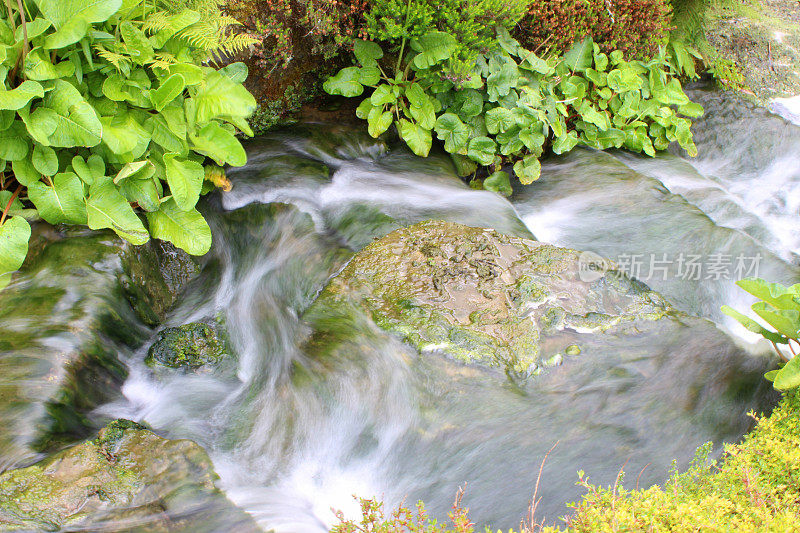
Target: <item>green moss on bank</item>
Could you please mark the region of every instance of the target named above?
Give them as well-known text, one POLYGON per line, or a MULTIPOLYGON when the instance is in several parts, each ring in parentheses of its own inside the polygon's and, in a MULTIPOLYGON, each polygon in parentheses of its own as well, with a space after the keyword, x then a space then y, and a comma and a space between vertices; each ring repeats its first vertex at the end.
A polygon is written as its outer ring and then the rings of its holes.
MULTIPOLYGON (((687 472, 673 476, 663 487, 656 486, 642 490, 602 488, 586 484, 589 492, 577 506, 575 514, 567 520, 567 530, 577 532, 626 531, 671 532, 800 531, 800 444, 800 393, 794 392, 787 395, 770 416, 759 417, 756 428, 739 444, 726 446, 724 455, 720 461, 705 461, 703 449, 687 472)), ((559 531, 558 527, 544 530, 559 531)))

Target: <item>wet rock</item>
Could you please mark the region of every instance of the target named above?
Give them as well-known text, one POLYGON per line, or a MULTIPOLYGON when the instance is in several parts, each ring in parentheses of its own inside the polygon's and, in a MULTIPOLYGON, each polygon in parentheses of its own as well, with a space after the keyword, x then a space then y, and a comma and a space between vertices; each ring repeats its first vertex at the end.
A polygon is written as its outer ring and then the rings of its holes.
POLYGON ((174 531, 178 530, 209 531, 227 530, 238 531, 259 531, 248 515, 234 506, 215 486, 217 476, 205 451, 191 440, 166 440, 132 421, 116 420, 101 430, 97 438, 66 449, 32 466, 0 474, 0 531, 78 529, 84 530, 133 529, 140 531, 174 531))
POLYGON ((194 263, 168 247, 153 243, 137 248, 119 239, 111 233, 69 229, 63 232, 41 224, 35 230, 28 259, 12 283, 0 293, 0 428, 0 471, 33 460, 38 452, 88 436, 94 428, 86 413, 114 397, 127 374, 119 354, 136 348, 151 335, 148 326, 160 320, 194 272, 194 263))
POLYGON ((176 327, 167 328, 160 332, 158 338, 149 349, 145 362, 149 365, 162 365, 170 368, 191 370, 195 370, 203 367, 213 367, 220 363, 226 355, 223 344, 214 328, 208 324, 196 322, 176 327))
MULTIPOLYGON (((613 339, 654 335, 663 328, 684 329, 687 321, 700 330, 717 332, 710 322, 685 316, 645 285, 614 270, 587 270, 591 264, 577 251, 501 234, 491 230, 438 221, 429 221, 398 230, 366 247, 332 280, 305 315, 312 324, 328 324, 330 318, 348 314, 348 310, 365 313, 380 327, 398 335, 421 351, 443 351, 459 361, 504 369, 514 376, 524 377, 538 372, 543 363, 559 364, 564 359, 598 351, 598 337, 613 339)), ((311 345, 320 344, 312 335, 311 345)), ((335 331, 329 324, 323 330, 335 331)))

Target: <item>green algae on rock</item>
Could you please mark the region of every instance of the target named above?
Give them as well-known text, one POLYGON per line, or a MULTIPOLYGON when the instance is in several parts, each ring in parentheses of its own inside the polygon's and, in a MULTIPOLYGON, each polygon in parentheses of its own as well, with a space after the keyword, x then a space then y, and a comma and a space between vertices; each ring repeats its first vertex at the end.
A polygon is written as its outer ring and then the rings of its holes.
POLYGON ((234 506, 215 486, 217 477, 210 459, 201 447, 189 440, 170 440, 160 437, 136 423, 118 419, 101 430, 97 438, 66 449, 26 468, 8 471, 0 475, 0 531, 25 530, 54 530, 66 528, 106 530, 111 523, 120 529, 132 528, 141 531, 172 531, 187 528, 197 531, 214 531, 224 527, 238 531, 259 531, 248 515, 234 506))
POLYGON ((220 363, 225 356, 225 352, 223 344, 214 328, 204 323, 197 322, 175 327, 167 328, 160 332, 158 338, 149 349, 145 362, 149 365, 159 364, 171 368, 181 368, 191 370, 195 370, 205 366, 214 366, 220 363))
POLYGON ((614 271, 601 273, 592 281, 582 281, 580 271, 581 254, 577 251, 501 234, 489 229, 475 228, 442 221, 428 221, 397 230, 366 247, 332 280, 305 315, 312 322, 330 314, 331 310, 354 306, 363 310, 382 328, 399 335, 421 351, 441 350, 463 362, 503 368, 516 375, 535 373, 545 354, 550 361, 554 355, 569 348, 571 354, 581 347, 572 342, 558 342, 559 331, 567 329, 580 333, 594 333, 612 330, 618 334, 639 321, 654 321, 676 313, 663 298, 643 284, 614 271))

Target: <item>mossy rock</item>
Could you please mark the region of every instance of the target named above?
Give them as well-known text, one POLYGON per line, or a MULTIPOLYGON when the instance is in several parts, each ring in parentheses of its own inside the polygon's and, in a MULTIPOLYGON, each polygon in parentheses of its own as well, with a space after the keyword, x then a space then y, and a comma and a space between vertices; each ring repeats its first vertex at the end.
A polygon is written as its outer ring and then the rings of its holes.
POLYGON ((260 531, 248 515, 234 506, 215 486, 217 476, 205 451, 193 441, 164 439, 134 422, 118 419, 102 430, 96 439, 68 448, 29 467, 8 471, 0 475, 0 531, 77 529, 86 530, 104 530, 115 522, 121 530, 134 524, 137 531, 173 531, 177 530, 216 531, 225 528, 238 531, 260 531))
POLYGON ((218 365, 225 357, 225 349, 222 341, 213 327, 204 323, 197 322, 175 327, 167 328, 161 331, 158 338, 149 349, 145 362, 150 366, 159 365, 177 369, 195 370, 204 367, 212 367, 218 365))
POLYGON ((305 316, 313 325, 352 306, 368 314, 381 328, 397 334, 421 351, 442 350, 457 360, 505 369, 516 376, 526 376, 537 372, 545 354, 548 360, 567 349, 572 353, 580 352, 580 343, 574 343, 573 336, 560 334, 565 330, 579 334, 622 333, 641 322, 651 322, 679 314, 659 295, 643 284, 616 271, 601 272, 588 281, 581 280, 581 252, 502 234, 492 230, 439 221, 428 221, 397 230, 364 248, 327 286, 305 316))

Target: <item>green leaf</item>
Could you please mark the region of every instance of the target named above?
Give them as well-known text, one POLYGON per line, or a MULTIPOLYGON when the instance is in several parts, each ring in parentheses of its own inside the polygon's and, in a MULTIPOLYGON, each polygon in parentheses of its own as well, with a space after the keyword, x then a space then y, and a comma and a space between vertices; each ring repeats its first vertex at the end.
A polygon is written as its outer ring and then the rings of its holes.
POLYGON ((186 86, 184 78, 181 74, 173 74, 163 81, 159 87, 151 91, 149 96, 154 108, 159 112, 163 110, 166 105, 182 94, 186 86))
POLYGON ((591 67, 593 59, 593 41, 591 37, 587 36, 582 41, 578 42, 567 52, 563 55, 563 63, 571 72, 582 72, 591 67))
POLYGON ((29 80, 42 81, 53 80, 74 75, 75 71, 75 65, 69 61, 62 61, 56 64, 51 63, 48 54, 40 48, 33 48, 25 57, 23 70, 25 78, 29 80))
POLYGON ((44 90, 41 84, 35 81, 28 80, 23 82, 13 90, 4 90, 0 89, 0 109, 16 111, 26 106, 33 98, 44 98, 44 90))
POLYGON ((54 80, 52 89, 46 95, 42 105, 32 112, 29 120, 34 123, 43 121, 55 125, 53 132, 46 139, 46 144, 55 147, 92 147, 100 143, 103 127, 92 106, 84 100, 79 91, 71 84, 62 80, 54 80))
POLYGON ((455 167, 457 175, 460 177, 464 177, 475 173, 478 167, 478 165, 471 159, 461 154, 451 153, 451 159, 455 167))
POLYGON ((781 334, 792 339, 797 339, 800 335, 800 311, 792 309, 777 309, 771 305, 765 302, 757 302, 751 307, 756 314, 777 330, 781 334))
POLYGON ((562 135, 558 136, 554 139, 552 149, 555 154, 562 154, 570 151, 578 144, 579 140, 574 131, 570 131, 562 135))
POLYGON ((90 187, 90 194, 86 204, 88 216, 88 226, 92 229, 112 229, 116 234, 134 244, 139 245, 146 243, 149 239, 149 235, 142 222, 126 199, 112 182, 108 180, 96 183, 90 187))
POLYGON ((82 181, 73 173, 59 173, 52 180, 53 186, 48 186, 41 182, 34 183, 28 186, 28 194, 30 199, 35 205, 43 219, 52 224, 62 223, 77 224, 87 224, 87 214, 82 181))
POLYGON ((412 151, 412 152, 421 157, 427 157, 431 148, 432 142, 432 138, 431 131, 409 121, 405 119, 400 119, 398 123, 398 129, 400 136, 406 143, 412 151))
POLYGON ((418 125, 425 129, 430 130, 435 126, 436 118, 435 109, 431 100, 425 100, 421 106, 410 106, 408 110, 412 118, 416 121, 418 125))
POLYGON ((663 92, 655 93, 656 99, 662 103, 668 105, 685 105, 691 103, 688 97, 684 92, 680 82, 677 78, 673 78, 667 83, 663 92))
POLYGON ((92 185, 97 180, 105 175, 105 165, 103 160, 98 154, 91 154, 86 161, 82 156, 78 156, 74 157, 71 162, 73 169, 81 180, 88 185, 92 185))
POLYGON ((584 100, 578 108, 578 112, 583 120, 596 126, 603 132, 611 127, 610 120, 606 112, 601 112, 595 109, 588 101, 584 100))
POLYGON ((464 148, 469 138, 469 129, 461 120, 458 116, 453 113, 444 113, 436 120, 435 130, 439 139, 443 141, 445 150, 450 153, 454 153, 464 148))
POLYGON ((373 105, 370 98, 365 98, 357 108, 356 111, 356 116, 361 119, 366 120, 368 119, 369 114, 375 106, 373 105))
POLYGON ((745 278, 736 282, 739 287, 749 293, 779 309, 793 309, 800 310, 800 304, 796 300, 800 295, 800 291, 796 290, 797 286, 787 287, 778 283, 771 283, 759 278, 754 278, 745 278))
POLYGON ((518 85, 520 77, 519 69, 515 63, 509 61, 503 63, 487 77, 487 89, 490 101, 496 101, 501 97, 508 95, 512 88, 518 85))
POLYGON ((140 178, 135 177, 124 180, 119 188, 128 201, 137 203, 143 209, 148 212, 153 212, 159 210, 161 206, 159 190, 154 180, 149 178, 140 178))
POLYGON ((750 331, 761 335, 771 342, 785 344, 787 341, 780 334, 766 329, 759 323, 734 309, 726 305, 721 307, 721 312, 733 318, 743 326, 750 331))
POLYGON ((23 218, 19 216, 15 216, 6 219, 0 227, 0 290, 9 284, 12 274, 21 267, 27 254, 31 230, 29 223, 23 218))
POLYGON ((39 181, 42 176, 35 168, 30 158, 27 157, 22 159, 12 162, 12 170, 17 181, 21 184, 27 187, 28 186, 39 181))
POLYGON ((678 111, 682 114, 688 117, 695 118, 701 117, 704 113, 704 109, 702 105, 693 102, 689 102, 678 107, 678 111))
POLYGON ((368 133, 374 138, 378 137, 386 131, 393 124, 393 115, 390 111, 382 112, 382 107, 372 107, 367 117, 368 123, 368 133))
POLYGON ((147 160, 126 163, 113 179, 114 184, 118 185, 128 179, 149 179, 154 173, 155 169, 153 163, 147 160))
POLYGON ((460 116, 461 118, 466 120, 479 115, 483 112, 484 101, 481 93, 473 89, 466 89, 458 92, 455 97, 456 111, 460 116))
POLYGON ((485 114, 486 127, 489 133, 496 134, 500 132, 504 132, 516 124, 516 119, 513 113, 509 110, 502 107, 495 107, 495 108, 488 110, 485 114))
POLYGON ((365 67, 377 67, 378 63, 377 60, 382 58, 384 54, 379 45, 373 42, 358 39, 354 41, 354 54, 358 62, 365 67))
POLYGON ((211 230, 202 215, 194 208, 187 211, 179 209, 174 200, 170 199, 161 204, 160 210, 146 214, 152 237, 171 242, 191 255, 203 255, 210 249, 212 238, 211 230))
POLYGON ((354 97, 363 94, 364 87, 360 81, 361 73, 359 67, 346 67, 333 76, 327 79, 323 84, 323 89, 328 93, 334 95, 339 95, 347 97, 354 97))
POLYGON ((537 156, 529 155, 515 163, 513 169, 516 176, 523 185, 527 185, 539 179, 541 172, 541 164, 537 156))
POLYGON ((487 166, 493 163, 497 148, 495 141, 488 137, 483 136, 472 138, 469 143, 467 155, 472 159, 482 165, 487 166))
POLYGON ((388 104, 392 104, 397 101, 397 97, 392 91, 392 87, 385 84, 377 87, 371 96, 370 100, 373 106, 382 106, 388 104))
POLYGON ((217 123, 211 122, 202 128, 197 135, 190 135, 190 139, 194 150, 199 153, 206 155, 214 160, 217 164, 221 166, 227 163, 233 166, 243 166, 247 161, 247 155, 242 145, 236 137, 217 123))
POLYGON ((118 27, 129 56, 139 65, 144 65, 153 58, 154 52, 153 48, 144 32, 133 24, 131 21, 125 20, 118 27))
POLYGON ((175 199, 176 204, 182 211, 187 211, 195 207, 199 197, 205 173, 202 165, 173 153, 168 153, 163 156, 167 179, 172 195, 175 199))
POLYGON ((496 192, 504 196, 510 196, 513 192, 510 182, 508 173, 503 171, 496 171, 486 178, 483 182, 484 189, 496 192))
POLYGON ((519 66, 522 69, 531 71, 546 76, 553 74, 554 70, 547 61, 539 57, 533 52, 525 50, 521 50, 521 57, 523 60, 519 66))
POLYGON ((256 110, 256 102, 253 96, 240 84, 234 82, 224 75, 212 70, 208 75, 204 83, 197 86, 195 95, 188 100, 195 101, 196 109, 196 121, 202 125, 215 118, 231 116, 247 118, 256 110))
POLYGON ((46 18, 57 28, 61 28, 72 19, 76 17, 82 17, 92 23, 97 23, 106 21, 122 7, 122 0, 34 0, 40 12, 46 18))
POLYGON ((46 37, 44 44, 44 48, 48 50, 60 49, 65 48, 82 40, 87 34, 90 28, 90 23, 85 16, 75 16, 69 20, 60 28, 46 37))
POLYGON ((797 388, 800 384, 800 357, 795 356, 781 369, 775 377, 774 384, 774 389, 783 391, 797 388))
MULTIPOLYGON (((187 86, 193 86, 201 83, 205 79, 205 75, 201 67, 188 63, 176 63, 178 64, 171 65, 166 69, 168 75, 181 74, 183 77, 187 86)), ((237 81, 231 75, 230 71, 226 71, 224 75, 233 81, 237 81)), ((228 65, 229 68, 232 65, 228 65)))
POLYGON ((615 92, 623 92, 640 90, 642 86, 642 78, 631 69, 627 68, 617 68, 608 73, 607 80, 608 87, 615 92))
POLYGON ((428 68, 442 61, 449 59, 457 48, 458 43, 452 35, 443 32, 435 31, 422 36, 411 41, 411 46, 414 51, 418 52, 413 61, 414 66, 418 69, 423 69, 428 68))
POLYGON ((359 71, 359 83, 368 86, 373 86, 377 85, 380 81, 380 70, 376 67, 362 67, 359 71))
POLYGON ((20 122, 16 121, 9 128, 0 132, 0 159, 15 162, 23 159, 28 155, 30 148, 25 133, 25 129, 20 122))
MULTIPOLYGON (((224 67, 219 69, 219 72, 227 77, 232 81, 236 83, 243 83, 246 81, 249 74, 249 70, 246 64, 242 62, 235 62, 229 64, 224 67)), ((180 72, 171 73, 171 75, 180 74, 180 72)), ((185 80, 184 81, 186 85, 192 85, 185 80)), ((185 78, 187 76, 182 74, 185 78)))
POLYGON ((35 169, 41 174, 48 176, 53 176, 58 172, 59 166, 58 158, 56 152, 52 148, 35 144, 32 155, 32 163, 35 169))
POLYGON ((134 150, 143 138, 150 138, 146 131, 135 119, 131 113, 124 112, 113 117, 101 117, 102 131, 102 141, 114 154, 126 154, 134 150))

